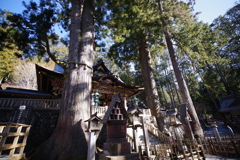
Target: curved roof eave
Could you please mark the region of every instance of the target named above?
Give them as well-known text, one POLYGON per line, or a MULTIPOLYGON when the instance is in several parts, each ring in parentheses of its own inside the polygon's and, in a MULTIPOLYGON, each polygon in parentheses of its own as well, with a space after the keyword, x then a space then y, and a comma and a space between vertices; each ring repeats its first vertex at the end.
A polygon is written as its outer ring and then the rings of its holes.
POLYGON ((108 79, 113 80, 114 84, 112 85, 118 85, 128 88, 135 89, 139 89, 143 90, 144 88, 139 87, 141 86, 137 86, 129 85, 121 81, 116 77, 111 75, 103 75, 105 76, 93 77, 93 80, 100 82, 106 79, 108 79))

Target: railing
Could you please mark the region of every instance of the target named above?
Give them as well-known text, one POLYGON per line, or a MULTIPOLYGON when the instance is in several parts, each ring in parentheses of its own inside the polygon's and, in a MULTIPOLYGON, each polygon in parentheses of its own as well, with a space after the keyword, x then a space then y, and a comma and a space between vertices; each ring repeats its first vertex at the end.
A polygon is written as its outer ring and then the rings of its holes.
POLYGON ((18 160, 24 158, 24 154, 23 152, 26 145, 27 140, 31 125, 28 125, 16 123, 0 123, 0 160, 2 159, 6 160, 7 159, 11 159, 18 160), (7 141, 9 140, 10 142, 7 141))
POLYGON ((33 99, 17 98, 0 98, 0 108, 13 108, 18 106, 18 107, 22 105, 31 106, 34 108, 58 108, 59 102, 61 100, 57 99, 33 99))
POLYGON ((97 114, 102 116, 105 115, 106 110, 107 112, 107 107, 106 107, 99 106, 95 107, 95 112, 99 113, 97 114))
POLYGON ((149 109, 139 109, 142 113, 143 111, 143 115, 147 116, 151 116, 151 110, 149 109))
POLYGON ((131 149, 131 150, 136 152, 136 148, 134 148, 134 140, 130 135, 126 134, 127 141, 130 143, 131 149))
POLYGON ((154 125, 147 122, 146 121, 146 126, 149 132, 150 132, 161 141, 164 143, 170 143, 170 141, 169 137, 165 135, 165 134, 158 130, 159 129, 154 126, 154 125))

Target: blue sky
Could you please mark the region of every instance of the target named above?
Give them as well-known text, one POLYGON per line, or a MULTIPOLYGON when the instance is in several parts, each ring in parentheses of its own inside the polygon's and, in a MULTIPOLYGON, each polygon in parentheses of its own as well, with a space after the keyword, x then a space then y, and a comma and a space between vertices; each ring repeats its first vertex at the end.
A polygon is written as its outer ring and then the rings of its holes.
POLYGON ((196 0, 196 5, 194 6, 194 10, 197 12, 203 12, 198 16, 199 18, 199 20, 210 24, 216 18, 220 15, 224 15, 228 9, 232 8, 234 6, 235 2, 240 2, 240 0, 196 0))
MULTIPOLYGON (((22 4, 22 0, 0 0, 0 7, 3 11, 4 9, 17 13, 21 13, 24 8, 22 4)), ((28 1, 30 0, 26 0, 28 1)))
MULTIPOLYGON (((194 6, 194 10, 197 12, 201 12, 201 14, 199 16, 199 20, 203 21, 204 22, 210 23, 216 18, 220 15, 224 15, 229 8, 233 7, 235 2, 237 1, 240 2, 240 0, 196 0, 196 5, 194 6)), ((6 9, 16 13, 21 13, 21 12, 24 8, 22 5, 22 0, 0 0, 0 8, 2 9, 6 9)), ((29 1, 31 0, 27 0, 25 1, 29 1)), ((186 1, 188 0, 184 0, 186 1)))

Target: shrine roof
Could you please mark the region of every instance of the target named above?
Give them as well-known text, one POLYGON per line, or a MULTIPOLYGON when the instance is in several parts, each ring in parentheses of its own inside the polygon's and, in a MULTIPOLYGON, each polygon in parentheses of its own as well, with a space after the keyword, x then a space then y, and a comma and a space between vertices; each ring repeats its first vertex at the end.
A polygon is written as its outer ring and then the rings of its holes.
POLYGON ((223 97, 219 99, 220 103, 220 108, 219 112, 228 112, 233 111, 240 110, 240 94, 233 94, 235 95, 230 95, 223 97))
POLYGON ((91 121, 95 119, 99 121, 103 120, 97 116, 97 112, 96 112, 90 116, 91 117, 83 122, 86 122, 91 121))
POLYGON ((136 89, 142 90, 144 89, 139 86, 127 85, 129 84, 124 83, 121 79, 114 75, 107 75, 95 76, 97 75, 93 76, 93 81, 101 82, 105 82, 111 84, 113 86, 122 86, 127 88, 136 89))
POLYGON ((38 72, 39 74, 40 72, 46 74, 46 75, 50 75, 56 77, 63 77, 63 73, 58 72, 51 70, 50 70, 39 65, 35 64, 36 68, 36 72, 38 76, 38 72))
POLYGON ((40 99, 44 98, 44 99, 46 98, 47 99, 52 97, 52 94, 44 92, 41 92, 36 90, 32 90, 17 88, 8 87, 4 90, 0 90, 1 99, 2 98, 11 98, 9 97, 14 98, 36 98, 40 99))
MULTIPOLYGON (((121 80, 118 76, 113 74, 106 66, 104 62, 102 60, 100 61, 99 61, 93 65, 93 81, 101 82, 105 82, 110 84, 113 85, 120 86, 132 89, 137 89, 140 91, 144 90, 144 88, 142 88, 139 86, 135 86, 127 84, 121 80)), ((62 73, 47 69, 36 64, 36 70, 37 76, 40 72, 46 75, 52 76, 55 77, 63 78, 63 73, 62 73)))
POLYGON ((94 72, 98 71, 96 72, 101 71, 106 74, 110 74, 111 75, 112 74, 110 70, 106 67, 105 63, 101 60, 99 61, 93 65, 93 68, 94 72))
POLYGON ((93 77, 93 81, 97 81, 99 82, 104 81, 108 81, 107 83, 111 84, 112 85, 122 86, 127 88, 143 90, 144 89, 139 86, 137 86, 129 85, 122 81, 119 76, 113 74, 106 66, 103 61, 99 61, 93 66, 94 72, 93 77))

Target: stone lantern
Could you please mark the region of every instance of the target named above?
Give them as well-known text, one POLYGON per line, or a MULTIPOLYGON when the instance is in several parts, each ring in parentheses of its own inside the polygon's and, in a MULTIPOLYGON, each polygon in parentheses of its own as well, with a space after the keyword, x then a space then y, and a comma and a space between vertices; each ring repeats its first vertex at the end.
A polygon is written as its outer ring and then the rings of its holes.
POLYGON ((143 113, 140 109, 136 108, 130 108, 132 109, 128 110, 128 116, 130 121, 130 125, 128 126, 131 126, 133 132, 134 146, 134 151, 138 152, 139 138, 138 131, 139 133, 141 128, 142 130, 142 125, 140 121, 141 121, 141 120, 140 116, 144 114, 143 113))
POLYGON ((129 118, 126 110, 122 101, 121 100, 120 93, 116 93, 118 94, 113 95, 112 100, 109 107, 104 116, 102 123, 106 124, 107 128, 107 140, 103 147, 103 154, 99 154, 99 158, 102 160, 109 160, 124 159, 139 160, 139 154, 137 153, 131 153, 131 148, 130 144, 127 140, 126 135, 126 130, 127 122, 129 122, 129 118))
POLYGON ((91 115, 91 117, 87 120, 83 121, 86 122, 88 122, 88 127, 86 131, 87 132, 94 132, 102 130, 101 129, 101 123, 100 125, 101 117, 100 119, 97 115, 97 111, 96 113, 91 115))
POLYGON ((135 121, 136 122, 140 123, 139 120, 139 118, 137 118, 143 114, 143 112, 138 108, 132 108, 127 111, 129 119, 131 122, 131 123, 135 121))
POLYGON ((175 109, 167 110, 166 117, 167 117, 169 118, 170 126, 173 126, 174 128, 175 135, 177 139, 177 140, 181 140, 182 139, 180 133, 178 126, 182 124, 178 119, 177 117, 178 113, 176 107, 175 109))
POLYGON ((134 98, 133 97, 132 102, 135 108, 138 104, 138 97, 137 99, 135 95, 134 98))
POLYGON ((218 141, 221 141, 221 137, 220 137, 217 127, 218 127, 215 120, 212 120, 208 122, 210 123, 212 128, 213 128, 214 133, 218 141))
POLYGON ((90 112, 90 114, 95 113, 96 109, 97 105, 98 106, 100 94, 99 95, 98 91, 97 89, 95 93, 92 93, 92 102, 90 112))
POLYGON ((97 116, 97 111, 96 113, 91 115, 89 119, 88 119, 83 122, 88 122, 88 127, 86 131, 87 132, 89 132, 88 150, 88 159, 86 160, 93 160, 95 159, 95 155, 96 141, 96 134, 97 136, 96 132, 100 131, 102 126, 102 124, 100 122, 101 120, 102 119, 97 116))
POLYGON ((176 108, 174 109, 168 110, 166 114, 166 118, 167 117, 169 118, 170 126, 173 126, 176 139, 177 141, 178 139, 180 143, 177 148, 178 148, 178 150, 182 152, 183 150, 183 145, 181 139, 182 141, 182 137, 179 129, 179 125, 183 124, 178 120, 177 115, 179 115, 176 108))
POLYGON ((97 106, 98 106, 100 94, 99 95, 98 91, 97 89, 95 93, 93 93, 94 105, 97 106))
POLYGON ((169 118, 170 126, 177 126, 181 124, 183 124, 177 119, 177 115, 178 113, 176 108, 174 109, 168 110, 166 116, 167 117, 169 118))

